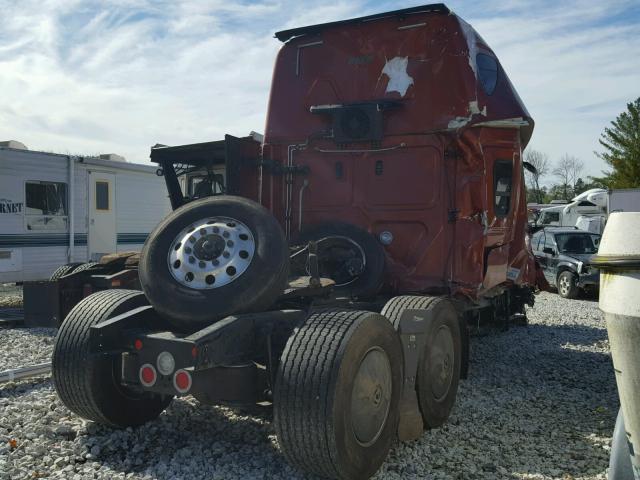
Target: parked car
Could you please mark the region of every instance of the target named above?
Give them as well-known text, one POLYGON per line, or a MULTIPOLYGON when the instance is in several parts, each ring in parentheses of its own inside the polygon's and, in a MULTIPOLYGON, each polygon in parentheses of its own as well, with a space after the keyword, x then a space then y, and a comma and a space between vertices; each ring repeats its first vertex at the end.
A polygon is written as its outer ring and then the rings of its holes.
POLYGON ((555 228, 547 227, 535 233, 531 238, 532 248, 535 256, 542 268, 545 276, 550 285, 555 285, 560 296, 567 298, 576 298, 581 290, 599 287, 599 271, 589 266, 590 258, 597 252, 601 235, 573 228, 555 228))

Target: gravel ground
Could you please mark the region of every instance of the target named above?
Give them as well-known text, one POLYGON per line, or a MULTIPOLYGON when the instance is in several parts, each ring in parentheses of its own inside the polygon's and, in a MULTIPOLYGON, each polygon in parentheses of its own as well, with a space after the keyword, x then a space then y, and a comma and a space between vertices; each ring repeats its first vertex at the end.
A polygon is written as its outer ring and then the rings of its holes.
MULTIPOLYGON (((428 432, 417 441, 396 445, 375 479, 549 479, 604 479, 618 401, 604 322, 595 301, 562 299, 556 295, 543 293, 529 312, 530 325, 472 338, 471 378, 462 382, 453 416, 444 428, 428 432)), ((0 386, 0 479, 42 478, 161 479, 306 478, 288 466, 278 450, 269 414, 247 415, 226 408, 199 406, 192 397, 176 400, 159 419, 137 429, 111 430, 77 418, 58 401, 49 378, 44 377, 0 386)), ((0 329, 0 369, 43 361, 51 353, 53 330, 0 329)))
POLYGON ((0 307, 22 307, 23 300, 22 291, 22 287, 14 284, 0 284, 0 307))

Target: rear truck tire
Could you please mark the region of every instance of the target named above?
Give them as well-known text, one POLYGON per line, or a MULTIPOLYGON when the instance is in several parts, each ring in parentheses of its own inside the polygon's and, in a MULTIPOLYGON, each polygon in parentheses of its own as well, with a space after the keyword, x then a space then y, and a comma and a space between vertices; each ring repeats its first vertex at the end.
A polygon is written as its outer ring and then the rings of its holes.
POLYGON ((386 458, 397 430, 399 415, 398 407, 402 385, 402 348, 400 340, 387 320, 377 313, 361 311, 326 311, 313 314, 290 336, 281 358, 274 389, 274 423, 280 447, 290 464, 311 473, 334 479, 364 479, 373 475, 386 458))
POLYGON ((245 198, 232 196, 216 196, 192 201, 169 214, 152 232, 144 245, 139 261, 139 279, 146 296, 157 312, 176 328, 186 331, 195 331, 229 315, 268 309, 285 289, 289 271, 289 250, 282 229, 270 212, 257 203, 245 198))
POLYGON ((577 284, 577 278, 575 274, 571 271, 565 270, 558 275, 557 284, 558 293, 561 297, 569 299, 574 299, 578 297, 579 293, 579 288, 577 284))
POLYGON ((318 255, 320 276, 330 278, 335 281, 334 292, 355 297, 373 297, 381 288, 384 280, 385 266, 385 254, 382 246, 373 235, 362 229, 351 224, 336 222, 332 222, 311 226, 302 232, 297 241, 303 245, 311 241, 318 241, 327 237, 335 237, 343 239, 346 247, 353 246, 352 259, 341 262, 323 262, 323 256, 326 257, 328 248, 336 248, 329 245, 323 247, 322 242, 318 242, 318 255), (352 279, 344 278, 350 268, 362 269, 360 273, 352 279), (364 267, 358 268, 358 264, 346 265, 348 261, 358 261, 360 256, 364 267))
POLYGON ((83 271, 89 270, 95 267, 100 266, 100 264, 96 262, 86 262, 88 263, 83 263, 78 266, 78 267, 74 269, 73 273, 77 273, 83 271))
POLYGON ((426 428, 435 428, 445 424, 454 406, 461 374, 462 356, 462 332, 457 310, 450 300, 445 297, 429 296, 399 296, 391 299, 384 307, 381 312, 391 323, 397 331, 402 314, 406 309, 419 309, 433 312, 433 319, 425 334, 425 344, 419 360, 416 381, 416 388, 420 410, 426 428))
POLYGON ((171 401, 172 397, 146 393, 137 393, 117 383, 119 362, 111 356, 95 354, 92 350, 89 338, 90 327, 132 309, 149 304, 142 292, 129 290, 105 290, 86 297, 72 309, 60 328, 56 337, 52 359, 52 374, 55 388, 61 401, 73 412, 83 418, 114 427, 138 426, 158 417, 171 401))
POLYGON ((70 263, 60 266, 52 273, 50 277, 50 281, 55 281, 62 277, 71 273, 77 268, 83 264, 80 261, 75 263, 70 263))

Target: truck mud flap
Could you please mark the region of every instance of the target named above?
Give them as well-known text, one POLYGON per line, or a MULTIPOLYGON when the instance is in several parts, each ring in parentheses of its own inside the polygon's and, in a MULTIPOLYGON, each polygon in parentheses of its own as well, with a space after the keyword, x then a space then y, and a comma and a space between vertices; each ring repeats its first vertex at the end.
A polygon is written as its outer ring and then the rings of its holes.
POLYGON ((24 320, 25 327, 41 327, 58 328, 63 319, 60 304, 60 291, 58 281, 30 281, 23 284, 24 320))

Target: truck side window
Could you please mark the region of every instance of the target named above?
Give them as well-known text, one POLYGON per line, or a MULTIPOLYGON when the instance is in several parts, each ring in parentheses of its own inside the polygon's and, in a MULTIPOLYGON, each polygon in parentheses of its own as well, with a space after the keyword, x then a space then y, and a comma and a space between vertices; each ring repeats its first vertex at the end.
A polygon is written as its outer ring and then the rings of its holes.
POLYGON ((553 238, 553 235, 549 235, 548 237, 545 237, 544 247, 553 249, 555 252, 556 248, 553 238))
POLYGON ((498 71, 498 66, 497 61, 494 57, 480 53, 476 57, 476 61, 478 68, 478 77, 483 89, 487 95, 491 95, 494 91, 497 83, 498 71))
POLYGON ((495 215, 499 217, 507 215, 510 209, 510 202, 512 183, 512 162, 509 160, 497 160, 494 165, 494 188, 495 202, 494 207, 495 215))

